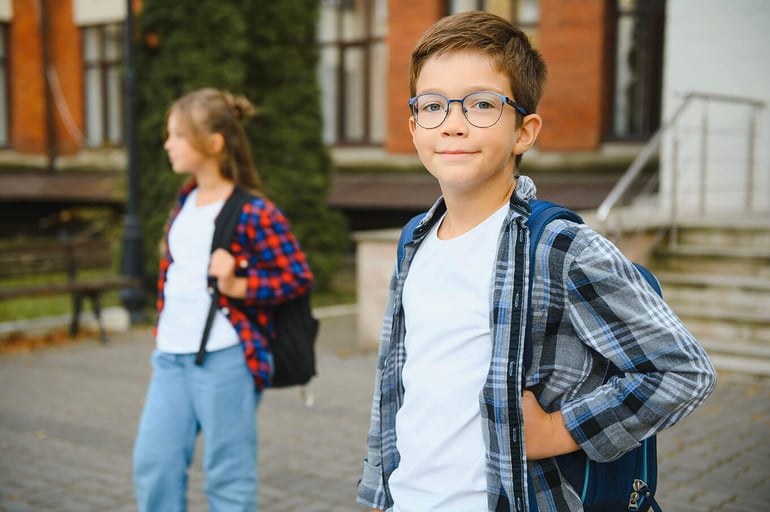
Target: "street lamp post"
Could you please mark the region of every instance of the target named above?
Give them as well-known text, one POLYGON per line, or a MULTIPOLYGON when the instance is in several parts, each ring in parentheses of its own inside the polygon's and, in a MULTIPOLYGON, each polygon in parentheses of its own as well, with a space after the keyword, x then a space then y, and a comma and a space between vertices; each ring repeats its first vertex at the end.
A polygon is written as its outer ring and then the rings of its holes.
MULTIPOLYGON (((136 159, 136 130, 134 44, 133 43, 134 22, 133 0, 126 0, 127 8, 124 32, 124 52, 125 57, 124 70, 124 120, 127 161, 127 194, 122 243, 121 274, 137 279, 139 283, 143 283, 144 273, 143 244, 141 227, 138 214, 138 185, 136 159)), ((143 289, 141 285, 120 290, 120 300, 129 313, 132 324, 143 321, 145 317, 143 307, 145 300, 143 289)))

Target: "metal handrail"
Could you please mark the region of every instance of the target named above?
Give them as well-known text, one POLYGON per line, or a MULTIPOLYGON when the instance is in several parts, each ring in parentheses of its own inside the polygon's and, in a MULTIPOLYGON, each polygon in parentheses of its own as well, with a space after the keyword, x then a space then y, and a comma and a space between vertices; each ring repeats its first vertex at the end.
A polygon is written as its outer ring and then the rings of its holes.
POLYGON ((608 221, 613 209, 621 198, 624 197, 630 187, 649 160, 654 155, 660 144, 664 134, 675 124, 692 101, 697 99, 731 103, 744 104, 757 108, 762 108, 766 105, 764 101, 744 97, 722 94, 691 91, 681 91, 677 94, 684 98, 673 114, 652 136, 634 160, 621 178, 615 185, 597 209, 597 218, 607 232, 608 226, 608 221))

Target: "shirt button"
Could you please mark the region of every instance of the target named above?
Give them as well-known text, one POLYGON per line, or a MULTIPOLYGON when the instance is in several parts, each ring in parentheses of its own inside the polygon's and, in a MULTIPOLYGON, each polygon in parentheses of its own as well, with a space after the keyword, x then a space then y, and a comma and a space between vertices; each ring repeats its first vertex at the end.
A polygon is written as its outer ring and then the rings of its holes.
POLYGON ((244 269, 248 267, 248 262, 246 259, 242 259, 239 264, 241 268, 245 268, 244 269))
POLYGON ((230 311, 228 307, 224 307, 220 309, 224 315, 229 315, 230 311))
POLYGON ((214 292, 214 288, 210 286, 207 289, 207 291, 211 296, 214 292))

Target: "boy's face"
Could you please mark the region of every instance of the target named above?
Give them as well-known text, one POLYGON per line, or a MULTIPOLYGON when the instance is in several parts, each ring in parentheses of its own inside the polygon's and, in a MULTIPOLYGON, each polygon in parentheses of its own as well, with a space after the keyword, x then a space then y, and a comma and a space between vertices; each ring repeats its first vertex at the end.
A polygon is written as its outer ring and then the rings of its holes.
MULTIPOLYGON (((515 155, 523 152, 533 144, 539 130, 539 115, 530 115, 525 118, 525 126, 528 118, 537 118, 535 134, 517 127, 517 117, 514 108, 504 104, 501 117, 494 125, 484 128, 479 128, 470 123, 462 113, 460 102, 450 103, 449 112, 445 120, 436 128, 428 129, 418 126, 413 115, 409 120, 409 128, 420 159, 430 173, 437 178, 445 194, 451 189, 470 191, 481 188, 507 186, 514 178, 514 165, 515 155)), ((451 99, 460 99, 473 92, 490 91, 504 95, 514 100, 508 78, 502 73, 495 70, 489 57, 473 51, 460 51, 432 57, 424 63, 416 82, 416 94, 437 93, 451 99)))

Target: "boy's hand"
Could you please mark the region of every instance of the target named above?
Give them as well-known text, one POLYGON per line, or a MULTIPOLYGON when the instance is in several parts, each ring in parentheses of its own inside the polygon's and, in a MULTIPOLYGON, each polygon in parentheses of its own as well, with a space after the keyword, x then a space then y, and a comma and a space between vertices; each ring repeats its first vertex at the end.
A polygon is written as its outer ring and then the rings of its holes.
POLYGON ((246 298, 246 278, 239 278, 235 277, 236 260, 234 256, 224 249, 220 248, 212 252, 208 273, 217 279, 217 287, 222 294, 235 298, 246 298))
POLYGON ((549 414, 545 412, 531 391, 525 390, 522 396, 522 408, 524 419, 526 457, 530 460, 536 460, 572 452, 578 450, 579 446, 574 440, 565 425, 560 410, 549 414))

